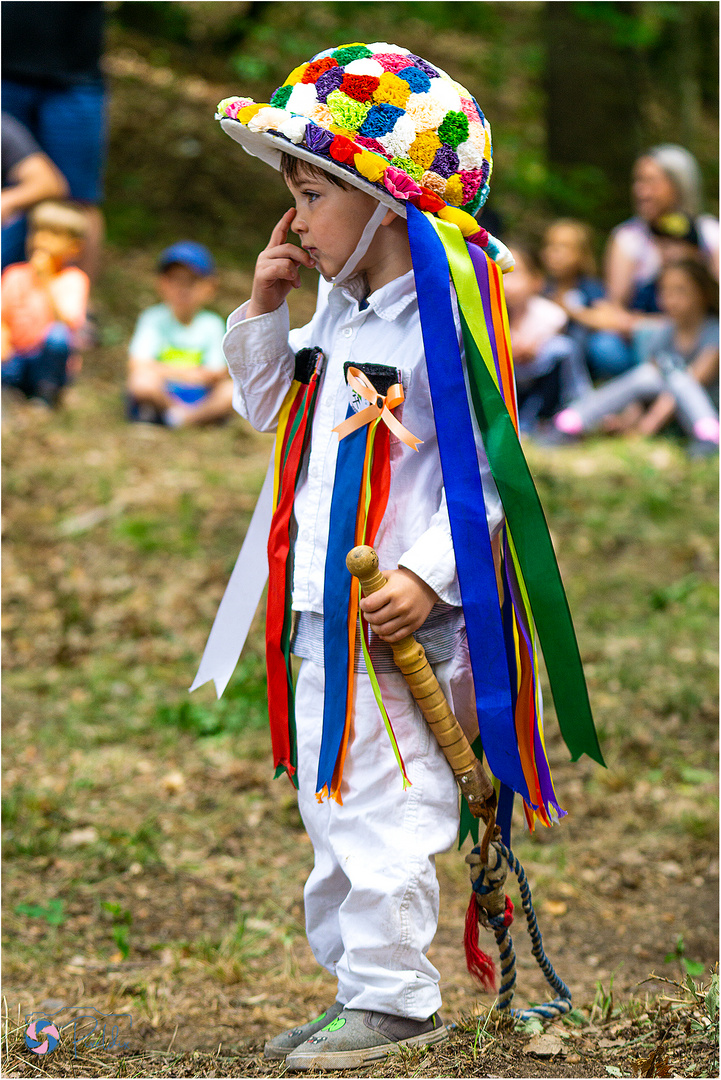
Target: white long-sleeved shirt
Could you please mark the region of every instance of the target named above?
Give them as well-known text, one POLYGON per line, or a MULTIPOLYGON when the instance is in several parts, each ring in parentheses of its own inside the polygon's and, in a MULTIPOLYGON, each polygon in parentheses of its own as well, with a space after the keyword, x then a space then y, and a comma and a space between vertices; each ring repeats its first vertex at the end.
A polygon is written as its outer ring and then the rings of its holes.
MULTIPOLYGON (((345 419, 352 392, 344 378, 344 363, 386 365, 401 372, 406 402, 394 413, 423 442, 417 453, 390 434, 391 478, 388 506, 375 539, 381 570, 405 567, 426 581, 444 603, 459 607, 461 602, 431 402, 413 271, 408 272, 369 295, 365 306, 359 306, 359 278, 333 288, 321 280, 317 309, 309 325, 290 332, 288 307, 246 320, 244 304, 230 316, 223 347, 234 384, 234 406, 258 431, 275 431, 280 408, 293 378, 295 352, 306 347, 320 347, 327 359, 315 411, 307 470, 300 479, 294 506, 297 529, 294 556, 292 606, 295 611, 322 614, 325 557, 327 549, 331 501, 339 439, 333 428, 345 419)), ((476 442, 488 522, 492 536, 500 529, 503 511, 477 430, 476 442)))

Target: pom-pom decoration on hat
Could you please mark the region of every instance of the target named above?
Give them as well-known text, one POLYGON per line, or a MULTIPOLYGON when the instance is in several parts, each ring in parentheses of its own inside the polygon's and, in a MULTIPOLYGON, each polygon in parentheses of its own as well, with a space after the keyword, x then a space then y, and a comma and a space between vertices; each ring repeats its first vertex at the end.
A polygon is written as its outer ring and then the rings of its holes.
POLYGON ((405 201, 456 224, 468 239, 480 232, 474 216, 487 199, 492 163, 490 126, 472 95, 442 70, 401 47, 379 42, 372 44, 352 43, 319 54, 295 69, 264 105, 247 98, 226 98, 218 104, 217 116, 225 130, 249 152, 279 169, 282 152, 305 159, 345 179, 405 216, 405 201))

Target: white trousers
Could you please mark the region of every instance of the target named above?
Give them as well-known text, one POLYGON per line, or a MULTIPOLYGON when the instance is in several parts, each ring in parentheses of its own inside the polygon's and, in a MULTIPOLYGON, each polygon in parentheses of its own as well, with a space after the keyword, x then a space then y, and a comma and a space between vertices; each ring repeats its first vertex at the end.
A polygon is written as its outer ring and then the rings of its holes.
MULTIPOLYGON (((406 791, 366 672, 356 674, 355 707, 341 790, 343 805, 329 799, 319 804, 315 795, 323 711, 324 669, 304 659, 295 692, 298 747, 299 810, 314 847, 315 864, 304 891, 307 936, 316 960, 338 978, 338 1000, 350 1007, 424 1020, 440 1008, 439 974, 426 955, 438 925, 439 891, 435 870, 435 855, 452 847, 458 830, 458 793, 452 771, 400 673, 377 675, 411 784, 406 791)), ((445 695, 458 711, 468 715, 470 687, 466 648, 460 647, 458 658, 434 666, 445 695)))

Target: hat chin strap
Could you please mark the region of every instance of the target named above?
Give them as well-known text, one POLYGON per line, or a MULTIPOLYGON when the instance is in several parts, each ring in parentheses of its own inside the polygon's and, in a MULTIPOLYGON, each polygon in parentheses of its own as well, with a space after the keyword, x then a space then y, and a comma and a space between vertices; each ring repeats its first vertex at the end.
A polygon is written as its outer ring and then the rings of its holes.
POLYGON ((383 219, 388 211, 388 207, 379 202, 363 231, 355 249, 339 272, 333 277, 325 279, 338 286, 353 273, 360 261, 366 253, 383 219))

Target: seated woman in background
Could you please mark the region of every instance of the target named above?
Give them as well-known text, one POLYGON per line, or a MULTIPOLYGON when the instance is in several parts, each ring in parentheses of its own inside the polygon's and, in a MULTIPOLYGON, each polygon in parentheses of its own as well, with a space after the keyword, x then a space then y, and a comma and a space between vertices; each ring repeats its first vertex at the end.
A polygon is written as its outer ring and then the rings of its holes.
POLYGON ((671 213, 685 214, 693 220, 705 264, 717 281, 719 274, 719 221, 711 216, 700 213, 701 193, 701 173, 695 158, 684 148, 670 143, 651 148, 637 159, 633 171, 632 194, 635 214, 611 232, 606 254, 606 292, 609 300, 628 310, 636 309, 637 293, 657 276, 661 268, 661 253, 651 225, 671 213))
POLYGON ((540 421, 551 418, 560 407, 592 387, 579 345, 564 332, 569 319, 560 305, 542 296, 543 276, 539 261, 530 248, 511 242, 510 249, 515 260, 515 270, 506 276, 504 283, 516 377, 521 432, 532 434, 537 430, 540 421))
POLYGON ((609 430, 633 432, 646 436, 656 434, 674 417, 692 440, 692 453, 707 454, 717 452, 719 441, 718 395, 719 333, 718 286, 708 270, 692 258, 666 265, 659 278, 658 289, 660 306, 666 318, 648 344, 648 360, 600 388, 582 396, 555 417, 554 426, 564 441, 575 439, 602 426, 609 430))
POLYGON ((655 282, 662 268, 670 259, 693 253, 718 281, 719 269, 719 222, 711 216, 699 213, 701 193, 701 174, 695 158, 682 147, 668 144, 653 148, 642 155, 634 165, 632 192, 635 214, 612 232, 606 250, 605 300, 596 301, 591 307, 573 310, 573 318, 591 330, 602 331, 620 336, 627 345, 628 366, 638 363, 639 357, 635 339, 636 332, 653 325, 658 306, 655 296, 655 282), (685 251, 677 246, 686 243, 685 251))
POLYGON ((605 298, 604 285, 596 273, 596 265, 592 247, 592 231, 586 223, 572 219, 560 219, 546 229, 541 252, 541 260, 547 276, 544 294, 563 308, 570 320, 566 332, 577 342, 583 353, 590 373, 594 379, 602 380, 619 374, 631 367, 633 362, 629 345, 620 334, 605 330, 594 330, 584 324, 588 310, 605 298))

